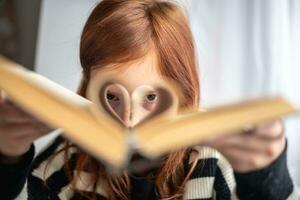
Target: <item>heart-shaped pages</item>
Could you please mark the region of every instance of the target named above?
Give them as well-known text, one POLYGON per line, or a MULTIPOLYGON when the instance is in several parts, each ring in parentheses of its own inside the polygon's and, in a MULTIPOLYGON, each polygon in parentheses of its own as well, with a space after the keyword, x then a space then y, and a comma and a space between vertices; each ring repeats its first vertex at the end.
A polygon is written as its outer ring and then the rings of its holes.
POLYGON ((111 79, 101 80, 96 79, 96 80, 91 81, 87 89, 87 95, 90 100, 97 105, 100 111, 104 111, 127 128, 131 128, 139 125, 150 119, 163 113, 168 114, 173 113, 177 111, 178 101, 173 90, 165 86, 161 86, 153 84, 145 85, 141 85, 134 89, 133 91, 129 92, 125 86, 120 82, 116 80, 111 79))

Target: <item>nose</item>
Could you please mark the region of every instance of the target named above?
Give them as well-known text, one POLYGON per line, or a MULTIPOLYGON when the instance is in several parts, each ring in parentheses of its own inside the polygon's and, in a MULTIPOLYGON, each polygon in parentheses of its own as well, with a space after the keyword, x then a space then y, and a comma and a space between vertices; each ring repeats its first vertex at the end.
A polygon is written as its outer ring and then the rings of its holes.
POLYGON ((129 110, 125 110, 123 115, 122 118, 121 118, 124 124, 127 128, 131 128, 132 126, 132 121, 131 117, 132 119, 131 115, 132 117, 132 112, 129 110))

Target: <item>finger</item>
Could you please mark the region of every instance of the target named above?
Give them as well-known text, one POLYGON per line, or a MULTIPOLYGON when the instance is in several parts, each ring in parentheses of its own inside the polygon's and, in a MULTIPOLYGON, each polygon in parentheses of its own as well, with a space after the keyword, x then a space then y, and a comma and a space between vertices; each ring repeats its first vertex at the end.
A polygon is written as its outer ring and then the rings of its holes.
MULTIPOLYGON (((232 147, 227 147, 229 148, 222 149, 222 154, 227 158, 231 160, 237 160, 238 162, 245 163, 248 165, 254 162, 253 160, 256 158, 260 158, 257 160, 262 160, 260 161, 267 160, 268 158, 268 156, 264 154, 263 154, 248 150, 241 150, 240 148, 232 147)), ((258 162, 255 164, 257 164, 262 162, 258 162)))
POLYGON ((0 132, 3 133, 9 137, 16 137, 28 135, 38 133, 42 127, 36 124, 30 123, 21 123, 15 124, 15 123, 13 124, 7 124, 4 126, 0 126, 0 132))
POLYGON ((228 147, 230 148, 222 149, 222 153, 228 160, 231 164, 235 171, 241 172, 245 172, 250 171, 254 169, 257 169, 262 168, 266 166, 272 162, 272 158, 267 155, 245 150, 242 150, 238 148, 232 147, 228 147))
POLYGON ((225 134, 221 136, 217 136, 217 137, 214 136, 201 142, 200 145, 204 145, 209 146, 217 142, 225 140, 230 137, 234 136, 238 134, 240 134, 243 132, 239 131, 237 132, 236 132, 225 134))
POLYGON ((4 91, 0 89, 0 103, 4 103, 6 98, 7 98, 7 97, 4 91))
POLYGON ((3 141, 10 140, 17 140, 27 138, 32 138, 36 139, 51 132, 53 130, 51 127, 47 126, 44 124, 39 122, 35 123, 30 122, 28 123, 17 123, 5 124, 5 126, 0 126, 1 139, 5 140, 3 141))
POLYGON ((284 138, 284 128, 283 123, 281 120, 278 120, 274 121, 263 124, 258 125, 255 129, 254 128, 253 134, 264 139, 268 140, 272 140, 281 139, 283 136, 284 138))
POLYGON ((268 148, 275 143, 279 142, 280 141, 266 140, 259 137, 260 136, 245 134, 235 134, 237 135, 233 135, 226 138, 218 139, 213 142, 211 142, 207 145, 213 148, 219 149, 231 147, 237 148, 241 150, 246 150, 256 152, 269 152, 268 148))
POLYGON ((285 142, 286 140, 284 136, 281 140, 268 140, 262 139, 253 135, 252 136, 244 135, 246 136, 241 135, 241 137, 234 137, 230 138, 226 141, 221 141, 223 142, 216 143, 211 146, 212 147, 216 149, 220 149, 220 151, 224 151, 222 149, 230 148, 234 148, 238 149, 242 151, 250 151, 255 153, 264 154, 271 157, 277 157, 283 150, 285 146, 285 142))
POLYGON ((17 122, 15 123, 22 122, 36 122, 37 120, 37 119, 31 116, 25 112, 20 109, 10 105, 6 103, 1 106, 0 107, 0 121, 1 119, 2 123, 6 122, 8 123, 12 123, 17 122))

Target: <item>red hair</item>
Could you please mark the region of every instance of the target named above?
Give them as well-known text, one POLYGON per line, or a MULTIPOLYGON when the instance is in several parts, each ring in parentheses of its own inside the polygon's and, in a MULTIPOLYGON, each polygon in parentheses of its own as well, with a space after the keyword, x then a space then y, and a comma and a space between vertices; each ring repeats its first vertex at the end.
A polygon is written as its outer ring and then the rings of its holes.
MULTIPOLYGON (((100 68, 113 63, 124 63, 144 57, 151 50, 155 51, 157 58, 157 65, 162 76, 167 77, 178 83, 183 94, 184 101, 182 107, 198 106, 199 94, 199 87, 194 42, 187 18, 182 8, 175 4, 168 1, 150 0, 102 0, 94 9, 90 15, 84 27, 81 38, 80 47, 80 59, 83 70, 83 78, 79 90, 79 95, 86 96, 86 88, 90 78, 91 68, 100 68)), ((77 148, 80 153, 75 168, 78 174, 73 175, 70 168, 67 164, 70 145, 67 141, 64 149, 65 155, 65 166, 66 172, 69 176, 76 191, 76 182, 80 176, 80 172, 84 169, 88 169, 93 176, 94 193, 100 180, 106 186, 105 190, 109 199, 120 199, 124 200, 130 198, 130 180, 126 172, 119 176, 113 176, 108 173, 103 165, 89 155, 77 148)), ((184 160, 188 158, 189 154, 187 149, 182 149, 170 153, 167 157, 158 171, 155 181, 157 187, 162 198, 171 199, 182 199, 184 186, 192 170, 191 168, 187 174, 184 170, 184 160)))

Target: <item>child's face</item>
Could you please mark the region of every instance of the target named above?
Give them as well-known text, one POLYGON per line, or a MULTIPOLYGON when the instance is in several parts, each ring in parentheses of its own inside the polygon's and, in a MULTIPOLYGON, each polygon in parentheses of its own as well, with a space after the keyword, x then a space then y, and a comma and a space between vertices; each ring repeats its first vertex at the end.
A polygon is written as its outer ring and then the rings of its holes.
POLYGON ((161 100, 159 97, 158 93, 153 86, 153 84, 163 86, 167 86, 167 82, 162 77, 159 73, 156 63, 155 57, 150 54, 144 58, 134 62, 118 64, 118 67, 105 66, 104 68, 99 69, 96 68, 91 71, 91 81, 96 78, 98 79, 110 77, 118 81, 119 84, 111 84, 107 86, 105 94, 106 102, 111 112, 121 120, 126 127, 132 127, 138 124, 142 120, 154 111, 155 107, 159 104, 161 100))

